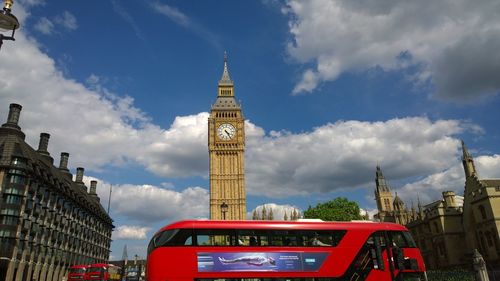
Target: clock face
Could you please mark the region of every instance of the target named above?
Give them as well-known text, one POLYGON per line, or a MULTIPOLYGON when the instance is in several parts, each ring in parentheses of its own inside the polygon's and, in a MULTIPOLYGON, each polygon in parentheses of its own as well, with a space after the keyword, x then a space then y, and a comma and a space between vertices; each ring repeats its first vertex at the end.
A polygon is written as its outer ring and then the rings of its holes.
POLYGON ((223 124, 222 124, 218 127, 217 132, 218 137, 222 140, 229 140, 233 139, 236 134, 236 130, 234 126, 230 124, 226 123, 225 123, 223 124))

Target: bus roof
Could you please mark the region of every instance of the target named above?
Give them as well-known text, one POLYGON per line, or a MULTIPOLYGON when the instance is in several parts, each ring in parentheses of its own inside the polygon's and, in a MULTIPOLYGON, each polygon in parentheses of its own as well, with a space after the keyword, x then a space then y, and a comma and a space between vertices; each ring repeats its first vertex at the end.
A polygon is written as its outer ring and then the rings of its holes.
POLYGON ((371 223, 361 222, 335 222, 313 221, 258 221, 254 220, 236 221, 204 220, 186 220, 173 223, 162 228, 160 231, 168 229, 186 228, 203 229, 225 229, 229 228, 234 229, 282 229, 325 230, 333 229, 352 230, 384 230, 407 231, 407 228, 401 225, 393 223, 385 223, 375 222, 371 223))
POLYGON ((71 268, 86 268, 90 266, 85 264, 84 264, 82 265, 73 265, 69 267, 71 268))
POLYGON ((114 264, 102 263, 101 263, 98 263, 94 264, 88 265, 88 267, 119 267, 115 265, 114 264))

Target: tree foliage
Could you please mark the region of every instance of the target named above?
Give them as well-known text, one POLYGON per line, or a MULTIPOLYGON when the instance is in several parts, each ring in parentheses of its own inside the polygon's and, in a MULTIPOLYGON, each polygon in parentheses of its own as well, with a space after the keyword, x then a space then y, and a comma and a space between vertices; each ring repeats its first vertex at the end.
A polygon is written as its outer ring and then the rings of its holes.
POLYGON ((304 218, 315 219, 321 219, 325 221, 342 221, 359 220, 363 219, 360 213, 360 209, 358 204, 354 201, 350 201, 346 198, 338 197, 333 200, 323 203, 319 203, 314 207, 309 206, 307 210, 303 212, 304 218))

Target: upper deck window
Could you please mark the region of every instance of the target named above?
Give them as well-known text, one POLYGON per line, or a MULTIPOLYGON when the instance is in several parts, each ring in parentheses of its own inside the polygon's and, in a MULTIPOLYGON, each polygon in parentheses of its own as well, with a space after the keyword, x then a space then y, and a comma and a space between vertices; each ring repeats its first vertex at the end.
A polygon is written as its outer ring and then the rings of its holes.
POLYGON ((240 229, 175 229, 171 230, 166 230, 154 236, 151 241, 148 247, 148 254, 157 247, 168 246, 221 246, 264 247, 268 246, 279 247, 334 247, 338 245, 346 232, 345 230, 265 230, 240 229))

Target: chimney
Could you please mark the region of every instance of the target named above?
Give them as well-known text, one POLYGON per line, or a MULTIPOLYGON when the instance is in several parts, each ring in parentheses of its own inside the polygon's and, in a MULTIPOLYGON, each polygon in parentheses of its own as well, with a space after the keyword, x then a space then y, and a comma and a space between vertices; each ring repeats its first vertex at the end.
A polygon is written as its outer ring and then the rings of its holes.
POLYGON ((51 156, 50 155, 50 153, 48 151, 48 146, 50 135, 51 134, 45 133, 41 133, 40 135, 39 146, 37 152, 43 155, 51 156))
POLYGON ((22 107, 22 106, 18 104, 12 103, 11 105, 10 103, 10 108, 7 120, 7 122, 3 124, 0 128, 0 132, 4 134, 8 134, 15 135, 19 137, 23 140, 25 139, 25 135, 21 130, 21 129, 18 124, 22 107))
POLYGON ((60 162, 59 169, 65 171, 69 171, 68 166, 69 153, 65 152, 61 152, 60 162))
POLYGON ((47 149, 50 136, 50 134, 46 133, 41 133, 40 136, 39 147, 37 151, 41 156, 50 162, 51 166, 52 165, 54 160, 50 155, 50 154, 47 149))
POLYGON ((455 193, 452 191, 446 191, 442 192, 442 194, 443 197, 445 202, 444 201, 445 208, 456 208, 457 206, 456 202, 455 201, 455 193))
POLYGON ((90 183, 90 189, 89 194, 92 195, 97 195, 96 193, 97 181, 93 180, 90 183))
POLYGON ((20 127, 18 125, 19 120, 20 116, 20 111, 21 113, 22 106, 18 104, 12 103, 11 105, 10 103, 10 108, 8 116, 7 123, 3 124, 2 128, 3 127, 8 127, 18 129, 20 130, 20 127))
POLYGON ((75 183, 83 184, 83 180, 84 168, 82 167, 77 167, 77 171, 75 181, 75 183))

